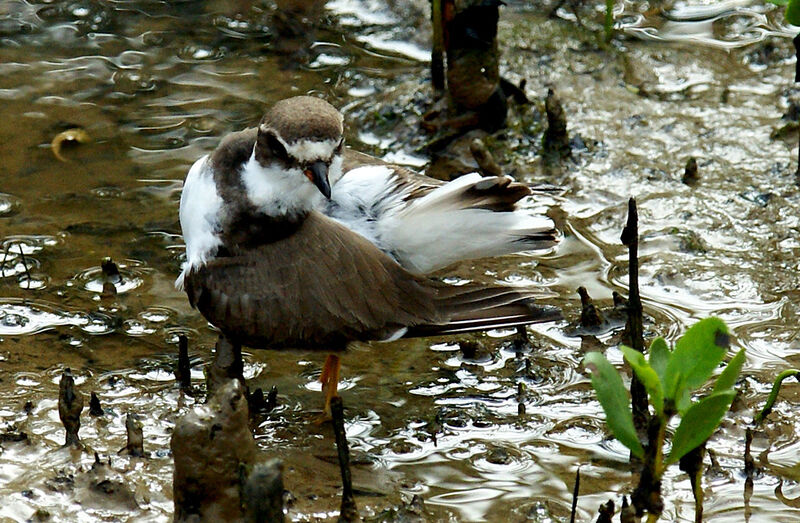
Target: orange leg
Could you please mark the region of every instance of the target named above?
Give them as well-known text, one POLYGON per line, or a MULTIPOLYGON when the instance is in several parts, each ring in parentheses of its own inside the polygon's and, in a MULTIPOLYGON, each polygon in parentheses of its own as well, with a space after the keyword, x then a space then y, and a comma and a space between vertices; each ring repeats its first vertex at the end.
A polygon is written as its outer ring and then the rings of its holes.
POLYGON ((331 419, 330 401, 339 394, 337 394, 341 363, 339 356, 333 354, 329 354, 324 365, 319 379, 322 384, 322 390, 325 395, 325 401, 323 415, 324 419, 331 419))

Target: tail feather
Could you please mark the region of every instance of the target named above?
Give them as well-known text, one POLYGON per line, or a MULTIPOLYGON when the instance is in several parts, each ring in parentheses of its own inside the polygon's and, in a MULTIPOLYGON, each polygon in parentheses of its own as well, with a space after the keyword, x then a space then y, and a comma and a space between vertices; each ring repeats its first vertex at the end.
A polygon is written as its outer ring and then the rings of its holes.
POLYGON ((500 328, 507 328, 558 320, 563 317, 557 307, 537 305, 531 295, 533 291, 499 287, 485 287, 472 286, 464 292, 445 295, 440 294, 438 307, 449 313, 448 321, 440 324, 418 325, 409 328, 403 337, 422 337, 462 333, 500 328))

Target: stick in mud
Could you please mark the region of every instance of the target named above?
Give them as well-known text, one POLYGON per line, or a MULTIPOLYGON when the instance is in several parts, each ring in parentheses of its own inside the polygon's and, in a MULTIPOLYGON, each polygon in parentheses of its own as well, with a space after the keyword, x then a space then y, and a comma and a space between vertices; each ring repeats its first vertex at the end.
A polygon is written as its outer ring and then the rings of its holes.
POLYGON ((580 323, 582 328, 591 328, 601 326, 605 321, 599 310, 595 305, 586 288, 581 285, 577 290, 581 300, 581 314, 580 323))
POLYGON ((215 357, 213 362, 206 367, 206 378, 208 391, 211 392, 215 391, 221 386, 225 384, 231 379, 235 379, 239 381, 245 391, 247 390, 243 374, 243 363, 241 349, 241 345, 233 341, 221 333, 216 344, 215 357))
POLYGON ((635 509, 632 504, 629 504, 626 496, 623 496, 622 506, 620 512, 620 523, 637 523, 638 519, 636 518, 635 509))
POLYGON ((698 182, 699 180, 698 168, 696 158, 690 157, 687 161, 684 169, 684 173, 682 177, 682 183, 688 185, 692 185, 698 182))
POLYGON ((59 416, 66 430, 66 438, 64 446, 71 446, 82 447, 78 434, 80 426, 80 417, 84 404, 84 400, 82 394, 75 390, 74 378, 69 368, 65 368, 59 383, 59 395, 58 408, 59 416))
POLYGON ((613 501, 614 500, 610 500, 604 504, 601 504, 598 510, 599 515, 595 523, 612 523, 612 519, 615 511, 615 505, 613 501))
POLYGON ((133 457, 144 457, 143 442, 143 430, 137 415, 129 412, 126 417, 126 422, 127 442, 126 446, 119 451, 118 454, 126 453, 133 457))
POLYGON ((580 467, 578 467, 576 471, 575 484, 574 483, 571 511, 570 523, 575 523, 576 514, 577 508, 577 504, 579 495, 580 481, 580 467))
POLYGON ((755 471, 755 463, 751 453, 751 447, 753 435, 752 428, 746 428, 746 437, 744 455, 744 471, 745 475, 744 490, 744 506, 745 520, 749 522, 751 513, 750 500, 753 494, 754 482, 753 478, 755 471))
MULTIPOLYGON (((635 199, 631 197, 628 203, 628 215, 627 222, 620 237, 621 243, 629 248, 629 281, 628 318, 622 338, 623 343, 644 354, 643 327, 643 310, 639 290, 638 275, 639 271, 638 252, 638 213, 635 199)), ((638 433, 642 434, 647 431, 649 416, 647 395, 644 386, 634 373, 631 378, 631 399, 634 422, 638 433)))
POLYGON ((349 450, 344 426, 343 403, 340 397, 336 396, 331 401, 331 407, 332 419, 343 486, 342 501, 340 512, 339 522, 360 521, 353 493, 349 457, 349 450))
POLYGON ((185 391, 190 389, 191 385, 191 366, 188 354, 188 338, 181 333, 178 338, 178 361, 174 372, 181 389, 185 391))
MULTIPOLYGON (((796 57, 797 59, 796 64, 795 79, 795 83, 800 83, 800 32, 793 39, 796 57)), ((798 164, 795 177, 800 181, 800 146, 798 149, 798 164)))
POLYGON ((552 88, 549 88, 545 101, 545 108, 548 124, 543 137, 543 145, 544 151, 549 158, 553 160, 567 158, 571 156, 571 148, 567 128, 567 121, 564 109, 558 97, 552 88))

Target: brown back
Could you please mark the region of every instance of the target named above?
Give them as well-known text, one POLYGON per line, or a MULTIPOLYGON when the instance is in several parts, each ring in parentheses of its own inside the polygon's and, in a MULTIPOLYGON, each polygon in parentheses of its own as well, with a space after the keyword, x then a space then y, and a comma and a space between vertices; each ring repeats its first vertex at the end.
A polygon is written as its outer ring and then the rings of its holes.
POLYGON ((385 338, 401 328, 414 325, 447 323, 447 318, 435 307, 439 284, 406 271, 366 239, 321 214, 312 211, 295 233, 279 241, 239 249, 235 246, 226 246, 230 256, 217 258, 190 272, 184 280, 189 300, 212 323, 233 339, 250 346, 268 348, 301 347, 331 350, 343 348, 348 341, 385 338))

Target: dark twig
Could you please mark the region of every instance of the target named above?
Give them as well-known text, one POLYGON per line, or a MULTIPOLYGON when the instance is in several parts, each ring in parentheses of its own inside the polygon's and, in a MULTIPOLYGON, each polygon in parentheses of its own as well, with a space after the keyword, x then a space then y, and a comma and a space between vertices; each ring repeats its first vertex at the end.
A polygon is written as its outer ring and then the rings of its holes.
POLYGON ((683 456, 679 461, 679 468, 689 476, 695 501, 695 523, 701 523, 703 514, 703 493, 702 486, 703 464, 703 459, 706 452, 706 443, 703 443, 683 456))
MULTIPOLYGON (((795 75, 795 83, 800 83, 800 33, 793 38, 793 42, 797 59, 795 75)), ((800 146, 798 149, 798 164, 796 172, 796 176, 800 181, 800 146)))
POLYGON ((344 522, 359 521, 359 517, 353 493, 350 466, 349 450, 344 425, 343 403, 340 397, 337 396, 332 399, 330 404, 334 431, 336 442, 343 487, 339 522, 344 522))
POLYGON ((10 243, 5 246, 4 253, 2 263, 0 263, 0 277, 5 278, 5 269, 8 256, 10 252, 11 243, 10 243))
POLYGON ((190 389, 191 385, 191 366, 188 354, 188 338, 181 333, 178 338, 178 361, 174 372, 181 389, 185 391, 190 389))
POLYGON ((28 267, 27 263, 21 243, 18 243, 17 246, 19 250, 20 255, 24 270, 27 277, 27 288, 30 289, 31 277, 28 267))
POLYGON ((578 467, 576 471, 575 482, 573 490, 573 496, 572 501, 571 512, 570 523, 575 523, 576 517, 578 499, 579 495, 580 481, 580 467, 578 467))
POLYGON ((744 471, 745 475, 744 490, 744 502, 745 508, 744 510, 745 520, 749 522, 751 513, 750 500, 753 493, 754 482, 753 478, 755 471, 755 463, 751 453, 752 437, 753 439, 752 429, 748 427, 746 430, 746 436, 744 456, 744 471))
POLYGON ((431 5, 431 17, 433 29, 433 37, 431 69, 432 79, 432 83, 435 90, 439 92, 443 91, 445 87, 445 81, 444 58, 445 48, 443 32, 444 26, 442 7, 442 0, 432 0, 431 5))
MULTIPOLYGON (((643 327, 643 310, 639 290, 638 275, 639 271, 638 252, 638 213, 635 198, 630 198, 628 204, 628 219, 620 238, 623 245, 629 247, 629 281, 628 318, 623 336, 623 343, 644 354, 643 327)), ((644 386, 634 373, 631 379, 632 410, 635 426, 640 433, 647 431, 649 417, 647 395, 644 386)))

